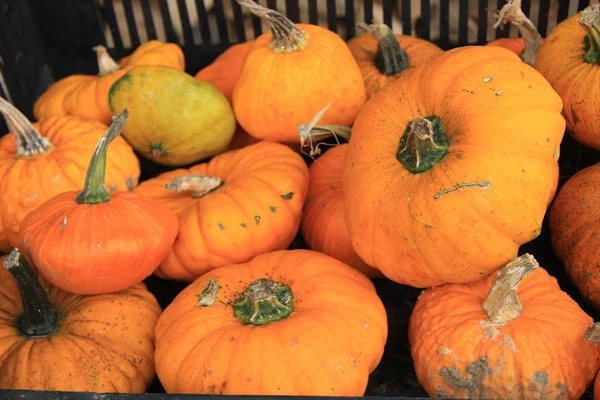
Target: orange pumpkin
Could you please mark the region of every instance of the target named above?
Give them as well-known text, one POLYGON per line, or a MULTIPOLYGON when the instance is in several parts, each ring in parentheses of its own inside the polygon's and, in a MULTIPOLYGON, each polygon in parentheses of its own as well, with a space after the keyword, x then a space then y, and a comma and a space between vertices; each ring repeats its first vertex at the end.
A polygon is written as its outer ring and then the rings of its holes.
POLYGON ((572 399, 578 400, 593 380, 600 367, 600 347, 584 339, 583 335, 592 320, 569 295, 561 290, 556 280, 537 264, 534 258, 526 254, 505 266, 493 277, 466 284, 449 284, 425 290, 418 299, 409 322, 409 341, 418 381, 431 397, 456 398, 572 399))
MULTIPOLYGON (((0 98, 0 111, 8 122, 11 132, 0 138, 0 213, 0 251, 7 252, 19 243, 20 226, 25 216, 59 193, 83 188, 88 163, 96 143, 108 128, 98 121, 86 121, 76 117, 51 117, 32 124, 20 112, 4 99, 0 98)), ((106 179, 106 187, 110 192, 131 190, 137 185, 140 174, 140 164, 133 150, 122 138, 118 138, 114 143, 107 157, 108 173, 106 179)))
POLYGON ((355 37, 348 42, 348 46, 361 70, 363 77, 368 99, 389 83, 399 79, 405 70, 421 65, 434 56, 443 53, 442 49, 430 42, 422 39, 406 35, 394 35, 390 28, 384 24, 376 24, 370 25, 360 24, 358 26, 368 32, 355 37))
POLYGON ((258 5, 253 0, 238 0, 243 6, 272 26, 272 30, 255 39, 246 56, 241 73, 233 93, 233 106, 237 120, 246 132, 259 139, 290 143, 298 143, 297 126, 309 120, 326 105, 330 104, 330 113, 323 118, 322 124, 350 126, 366 100, 366 94, 360 70, 346 44, 336 33, 318 26, 307 24, 294 24, 282 15, 258 5))
POLYGON ((302 209, 308 188, 308 168, 302 158, 284 145, 265 141, 241 149, 224 153, 215 157, 208 163, 196 165, 189 169, 179 169, 161 174, 157 177, 144 182, 137 187, 135 193, 160 202, 179 215, 180 222, 179 232, 173 246, 156 272, 159 277, 176 280, 191 281, 214 268, 233 263, 247 262, 257 255, 287 248, 296 235, 300 224, 302 209))
POLYGON ((104 187, 107 149, 110 142, 118 136, 126 123, 128 109, 116 118, 98 144, 90 162, 83 191, 71 191, 60 194, 44 203, 24 219, 21 228, 22 245, 43 275, 52 285, 71 293, 89 295, 116 292, 141 282, 157 268, 176 238, 179 223, 177 216, 164 206, 154 201, 129 192, 116 192, 111 195, 104 187))
POLYGON ((36 119, 40 119, 55 116, 73 115, 92 120, 97 120, 107 125, 111 124, 112 118, 108 96, 111 86, 128 71, 136 66, 145 65, 161 65, 173 67, 183 71, 185 67, 183 52, 178 45, 170 43, 166 44, 156 40, 152 40, 139 46, 130 56, 123 58, 118 64, 111 58, 104 46, 98 46, 94 48, 98 57, 99 75, 73 75, 62 79, 52 85, 34 104, 34 115, 36 119))
POLYGON ((564 132, 565 122, 561 115, 562 101, 543 77, 511 52, 493 46, 470 46, 453 49, 437 56, 421 67, 406 71, 404 77, 383 89, 364 106, 353 127, 343 179, 345 212, 353 247, 363 260, 396 282, 418 287, 427 287, 441 284, 470 282, 484 277, 516 257, 519 246, 539 236, 549 199, 555 190, 559 148, 564 132), (527 135, 523 134, 523 121, 527 121, 527 135))
POLYGON ((110 392, 129 393, 134 392, 143 393, 155 379, 154 360, 154 330, 161 310, 156 300, 142 283, 110 295, 80 296, 65 292, 48 284, 42 277, 38 277, 20 251, 15 248, 9 256, 0 258, 6 268, 0 268, 0 335, 2 342, 0 349, 0 387, 4 389, 85 392, 105 393, 110 392))
POLYGON ((577 141, 596 150, 600 150, 600 120, 596 115, 599 104, 599 96, 598 85, 594 83, 600 81, 600 5, 596 4, 587 8, 581 13, 576 14, 563 21, 551 31, 538 53, 534 67, 546 78, 561 97, 564 103, 563 114, 566 119, 568 131, 577 141))
POLYGON ((240 75, 245 55, 252 44, 252 40, 234 45, 230 47, 216 58, 213 63, 199 71, 194 78, 214 84, 227 98, 231 102, 234 87, 240 75))
POLYGON ((159 378, 167 393, 197 393, 249 395, 363 396, 369 375, 380 362, 387 338, 387 319, 385 310, 371 282, 363 275, 337 260, 322 254, 305 250, 284 250, 258 256, 246 264, 232 265, 214 270, 200 277, 181 292, 162 314, 156 328, 156 367, 159 378))

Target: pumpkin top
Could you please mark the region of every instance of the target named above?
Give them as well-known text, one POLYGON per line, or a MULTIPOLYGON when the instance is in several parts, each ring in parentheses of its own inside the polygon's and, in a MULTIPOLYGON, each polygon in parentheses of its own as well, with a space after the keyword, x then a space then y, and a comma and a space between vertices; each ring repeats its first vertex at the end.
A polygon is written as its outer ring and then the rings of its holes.
POLYGON ((537 53, 540 48, 542 39, 534 24, 523 12, 521 8, 521 0, 510 0, 507 4, 503 6, 498 15, 494 28, 497 28, 507 22, 510 22, 518 27, 525 44, 524 48, 520 55, 521 59, 526 63, 532 66, 534 65, 537 53))
POLYGON ((407 54, 402 48, 397 38, 389 27, 384 24, 375 24, 369 25, 362 23, 357 26, 370 33, 377 40, 377 50, 375 54, 374 63, 380 72, 387 76, 392 76, 397 74, 409 67, 409 59, 407 54))
POLYGON ((591 64, 600 64, 600 4, 595 4, 588 7, 581 12, 581 17, 579 21, 586 31, 587 36, 586 39, 586 46, 587 50, 584 61, 591 64))
POLYGON ((16 154, 17 158, 32 158, 40 155, 49 153, 54 147, 52 143, 47 138, 42 136, 34 127, 26 117, 16 108, 6 100, 0 97, 0 112, 6 120, 10 130, 16 138, 17 148, 16 154))
POLYGON ((105 46, 99 45, 93 48, 97 55, 97 59, 99 71, 98 75, 103 76, 108 75, 120 69, 121 67, 109 54, 105 46))
POLYGON ((242 323, 256 326, 260 326, 264 325, 287 318, 293 311, 293 293, 290 287, 281 283, 262 278, 252 282, 233 306, 234 314, 242 323))

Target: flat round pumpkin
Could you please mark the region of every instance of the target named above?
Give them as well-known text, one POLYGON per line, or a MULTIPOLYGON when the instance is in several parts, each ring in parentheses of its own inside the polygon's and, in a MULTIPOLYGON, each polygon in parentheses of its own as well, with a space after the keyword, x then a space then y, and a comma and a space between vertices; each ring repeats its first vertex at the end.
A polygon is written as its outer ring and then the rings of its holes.
POLYGON ((157 276, 177 280, 191 281, 212 269, 229 264, 247 262, 257 255, 287 248, 295 237, 300 224, 301 215, 308 188, 308 168, 301 157, 283 144, 271 142, 261 142, 238 150, 230 151, 215 157, 208 163, 196 165, 189 169, 179 169, 164 173, 139 185, 134 192, 160 202, 178 214, 180 222, 179 232, 171 249, 156 272, 157 276))
POLYGON ((387 338, 387 315, 373 285, 365 276, 337 260, 322 254, 305 250, 284 250, 258 256, 248 263, 228 266, 214 270, 198 278, 178 295, 162 314, 156 328, 156 367, 159 378, 167 393, 183 393, 249 395, 360 396, 364 395, 369 375, 380 362, 387 338))
POLYGON ((427 287, 450 282, 457 283, 473 281, 488 275, 516 257, 519 246, 539 236, 548 203, 556 188, 560 144, 564 134, 565 122, 560 113, 562 106, 561 99, 543 77, 507 49, 489 46, 470 46, 451 50, 433 58, 423 66, 405 71, 405 77, 385 87, 363 107, 352 129, 343 180, 346 217, 354 249, 362 259, 396 282, 417 287, 427 287))

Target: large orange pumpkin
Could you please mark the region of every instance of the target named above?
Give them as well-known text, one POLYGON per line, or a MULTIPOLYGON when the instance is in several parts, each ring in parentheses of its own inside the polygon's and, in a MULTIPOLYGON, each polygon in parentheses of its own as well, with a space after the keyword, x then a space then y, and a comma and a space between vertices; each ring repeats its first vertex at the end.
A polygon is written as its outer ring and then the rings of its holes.
POLYGON ((141 282, 155 271, 176 238, 179 225, 177 215, 161 204, 130 192, 115 192, 111 194, 106 190, 104 181, 108 146, 121 132, 127 121, 127 109, 116 118, 104 136, 100 139, 90 162, 83 191, 64 192, 49 200, 33 211, 23 221, 21 227, 22 246, 47 280, 56 287, 71 293, 89 295, 116 292, 141 282))
POLYGON ((161 310, 156 300, 142 283, 110 295, 82 296, 67 293, 48 284, 42 277, 38 277, 22 254, 15 248, 8 257, 0 258, 6 268, 0 267, 0 330, 0 387, 6 389, 87 392, 105 393, 110 392, 128 393, 132 392, 143 393, 155 379, 154 360, 154 330, 161 310))
POLYGON ((534 67, 546 78, 561 97, 564 104, 563 113, 567 122, 567 129, 576 140, 596 150, 600 149, 600 120, 597 116, 600 94, 599 87, 596 83, 600 81, 600 5, 596 4, 587 8, 581 13, 576 14, 563 21, 552 30, 539 50, 534 67))
MULTIPOLYGON (((87 121, 77 117, 51 117, 32 124, 20 112, 4 99, 0 98, 0 112, 6 118, 11 131, 0 139, 0 209, 0 251, 7 252, 19 244, 20 226, 25 216, 51 198, 63 192, 83 189, 88 162, 92 155, 97 142, 108 128, 98 121, 87 121)), ((106 187, 110 192, 131 190, 137 185, 140 174, 140 164, 134 152, 124 139, 116 138, 107 157, 107 165, 109 170, 106 177, 106 187)))
POLYGON ((402 76, 402 72, 410 68, 420 66, 432 57, 442 53, 442 49, 428 41, 408 35, 395 35, 389 27, 384 24, 375 24, 371 25, 359 24, 359 26, 368 32, 355 37, 348 42, 348 46, 359 66, 363 76, 368 99, 389 83, 396 80, 402 76))
POLYGON ((387 338, 387 319, 385 310, 371 282, 363 275, 337 260, 322 254, 305 250, 285 250, 259 256, 245 264, 232 265, 214 270, 200 277, 181 292, 162 314, 156 328, 156 367, 158 376, 167 393, 183 393, 259 395, 363 396, 368 378, 381 359, 387 338))
POLYGON ((238 2, 272 26, 272 30, 254 40, 246 55, 242 70, 233 93, 233 106, 237 120, 246 132, 260 139, 291 143, 298 143, 297 126, 309 120, 330 103, 330 111, 322 120, 323 124, 350 126, 367 98, 361 72, 346 43, 335 33, 325 28, 309 24, 294 24, 281 14, 258 5, 253 0, 238 0, 238 2))
POLYGON ((156 272, 159 277, 177 280, 191 281, 210 270, 227 264, 246 262, 260 254, 287 248, 295 237, 299 227, 303 205, 308 188, 308 168, 302 158, 283 144, 265 141, 241 149, 224 153, 213 158, 209 163, 199 164, 189 169, 179 169, 164 173, 139 185, 134 193, 156 200, 178 214, 180 222, 179 232, 173 246, 156 272))
POLYGON ((385 87, 365 105, 354 124, 347 154, 344 175, 345 211, 353 247, 366 263, 380 270, 389 278, 397 282, 417 287, 427 287, 449 282, 458 283, 472 281, 486 276, 514 258, 520 245, 539 236, 549 199, 555 190, 559 148, 564 132, 565 122, 561 115, 562 101, 543 77, 514 54, 502 48, 489 46, 470 46, 453 49, 437 56, 421 67, 406 71, 403 79, 385 87))
POLYGON ((152 40, 141 45, 129 56, 124 58, 117 63, 111 58, 104 46, 98 46, 94 48, 98 56, 99 75, 73 75, 62 79, 52 85, 36 102, 34 106, 34 115, 37 120, 53 116, 75 115, 86 119, 101 121, 108 126, 111 122, 112 116, 109 105, 108 93, 112 85, 132 68, 141 65, 161 65, 173 67, 183 71, 185 67, 183 52, 178 45, 171 43, 166 44, 156 40, 152 40))
POLYGON ((531 255, 523 255, 500 270, 495 276, 467 284, 448 284, 424 290, 418 299, 409 322, 409 341, 418 380, 431 397, 496 399, 567 399, 578 400, 593 380, 600 367, 600 347, 584 339, 584 333, 593 320, 559 286, 556 280, 540 267, 531 255))

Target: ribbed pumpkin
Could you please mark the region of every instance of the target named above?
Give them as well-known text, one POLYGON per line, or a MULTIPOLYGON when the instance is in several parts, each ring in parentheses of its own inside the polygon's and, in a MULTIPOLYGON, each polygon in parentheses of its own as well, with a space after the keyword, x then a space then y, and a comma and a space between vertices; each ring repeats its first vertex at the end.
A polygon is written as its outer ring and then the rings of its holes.
POLYGON ((600 346, 585 340, 583 334, 593 321, 568 294, 561 290, 556 280, 540 267, 532 256, 526 254, 508 264, 492 277, 468 284, 448 284, 428 289, 420 295, 410 319, 409 338, 415 368, 419 382, 431 397, 485 399, 565 399, 578 400, 593 380, 600 367, 600 346))
POLYGON ((161 310, 156 300, 143 284, 132 286, 123 291, 109 295, 81 296, 62 291, 48 284, 42 277, 38 277, 28 262, 17 248, 7 257, 0 258, 5 268, 0 267, 0 332, 0 388, 7 389, 105 393, 109 392, 130 393, 144 393, 155 378, 154 361, 154 330, 161 310))
POLYGON ((227 152, 215 157, 208 163, 196 165, 189 169, 179 169, 164 173, 137 186, 135 193, 162 203, 179 216, 180 223, 179 232, 173 246, 156 272, 159 277, 176 280, 191 281, 212 269, 234 263, 247 262, 257 255, 287 248, 295 237, 300 224, 301 215, 308 188, 308 168, 302 158, 283 144, 265 141, 237 150, 227 152))
MULTIPOLYGON (((59 193, 83 189, 88 164, 97 143, 108 127, 97 121, 88 121, 72 116, 52 117, 31 124, 25 116, 4 99, 0 98, 0 113, 4 115, 11 131, 0 139, 0 209, 0 251, 7 252, 19 244, 20 226, 25 216, 59 193)), ((110 192, 131 190, 137 185, 140 174, 140 164, 132 148, 121 138, 116 138, 107 157, 108 170, 105 185, 110 192)))
POLYGON ((241 5, 271 25, 272 29, 254 40, 246 56, 241 73, 233 93, 233 106, 237 120, 246 132, 260 139, 291 143, 298 143, 297 126, 309 120, 329 103, 331 111, 322 120, 323 124, 350 126, 366 100, 366 94, 361 72, 346 43, 335 33, 325 28, 309 24, 294 24, 281 14, 258 5, 253 0, 237 0, 241 5))
POLYGON ((124 58, 117 63, 111 58, 104 46, 96 46, 93 50, 97 52, 99 71, 98 75, 73 75, 62 79, 52 85, 36 102, 34 106, 34 115, 37 120, 53 116, 75 115, 86 119, 101 121, 108 126, 111 122, 111 113, 108 101, 108 94, 111 86, 129 70, 135 66, 146 65, 161 65, 173 67, 183 71, 185 67, 183 52, 178 45, 171 43, 166 44, 156 40, 152 40, 141 45, 129 56, 124 58))
POLYGON ((363 396, 369 375, 381 361, 388 330, 386 312, 371 282, 363 275, 337 260, 322 254, 305 250, 284 250, 258 256, 248 263, 228 266, 214 270, 198 278, 178 295, 162 314, 156 328, 156 367, 159 378, 167 393, 190 393, 248 395, 363 396))
POLYGON ((362 259, 396 282, 418 287, 467 282, 483 278, 514 258, 520 245, 538 237, 550 198, 556 189, 559 148, 564 132, 565 122, 561 115, 562 102, 545 79, 511 52, 492 46, 469 46, 451 50, 433 58, 423 66, 406 71, 403 78, 384 88, 363 107, 352 129, 343 180, 345 212, 353 247, 362 259), (527 133, 523 133, 525 120, 527 133))

